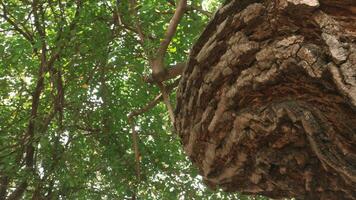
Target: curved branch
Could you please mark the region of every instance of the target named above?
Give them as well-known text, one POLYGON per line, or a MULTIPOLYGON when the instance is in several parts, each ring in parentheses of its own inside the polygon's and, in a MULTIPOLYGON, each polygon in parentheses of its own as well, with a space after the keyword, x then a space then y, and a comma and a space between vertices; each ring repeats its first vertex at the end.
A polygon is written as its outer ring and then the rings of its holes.
MULTIPOLYGON (((162 93, 158 95, 157 95, 154 99, 143 107, 139 109, 132 111, 128 116, 129 119, 135 117, 144 113, 155 107, 159 102, 163 100, 163 96, 162 93)), ((175 82, 168 86, 166 88, 168 94, 178 85, 180 80, 179 79, 175 81, 175 82)))
POLYGON ((163 58, 170 43, 175 33, 179 23, 183 16, 186 9, 187 4, 187 0, 180 0, 177 6, 177 8, 172 18, 166 31, 165 36, 161 43, 157 53, 157 55, 159 58, 163 58))
POLYGON ((154 76, 151 74, 150 76, 146 77, 144 77, 144 81, 151 84, 156 83, 163 82, 174 78, 181 75, 186 65, 185 61, 181 63, 178 63, 174 65, 169 66, 169 67, 164 69, 164 73, 159 74, 158 76, 154 76))
POLYGON ((180 0, 177 6, 177 8, 169 24, 164 37, 160 44, 159 48, 155 56, 156 56, 151 62, 151 64, 153 76, 160 76, 163 72, 164 74, 164 67, 163 62, 164 64, 164 58, 168 47, 173 37, 176 32, 178 25, 184 14, 186 10, 187 2, 187 0, 180 0))

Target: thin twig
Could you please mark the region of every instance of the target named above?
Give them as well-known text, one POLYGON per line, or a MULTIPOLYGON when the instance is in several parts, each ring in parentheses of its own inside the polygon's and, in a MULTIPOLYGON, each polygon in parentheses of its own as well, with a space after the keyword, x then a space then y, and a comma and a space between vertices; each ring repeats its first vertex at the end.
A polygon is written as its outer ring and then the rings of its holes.
POLYGON ((138 137, 137 132, 135 128, 135 124, 132 118, 129 118, 129 124, 130 122, 132 136, 133 142, 133 146, 135 157, 135 164, 136 174, 138 181, 139 183, 141 179, 140 164, 140 154, 138 144, 138 137))
POLYGON ((169 94, 167 91, 167 89, 164 85, 163 83, 159 83, 158 85, 162 93, 163 98, 163 102, 164 102, 168 110, 169 115, 172 125, 174 125, 175 120, 174 113, 172 105, 170 101, 169 94))
MULTIPOLYGON (((158 95, 151 101, 143 107, 135 110, 131 112, 128 116, 128 118, 132 118, 142 114, 148 111, 153 108, 160 102, 163 100, 163 95, 162 93, 158 95)), ((168 86, 166 86, 167 93, 170 93, 178 84, 180 80, 178 79, 168 86)))
POLYGON ((0 0, 0 2, 3 8, 3 14, 0 14, 0 16, 4 18, 7 22, 13 26, 15 30, 23 36, 27 40, 32 44, 34 44, 34 40, 32 35, 25 26, 22 27, 13 20, 11 18, 10 14, 9 14, 5 4, 2 0, 0 0))
POLYGON ((191 5, 187 7, 187 11, 196 11, 200 13, 205 15, 205 16, 209 17, 209 18, 213 16, 213 13, 209 12, 210 11, 205 10, 200 7, 192 5, 191 5))
POLYGON ((145 40, 145 36, 142 29, 141 24, 137 11, 137 7, 136 0, 131 0, 131 7, 130 9, 133 16, 135 20, 135 25, 137 32, 139 36, 141 45, 143 45, 146 39, 145 40))
MULTIPOLYGON (((136 175, 139 181, 141 180, 140 163, 140 153, 138 145, 138 142, 139 138, 137 132, 135 128, 134 117, 135 117, 144 113, 155 107, 158 103, 164 99, 164 94, 160 94, 157 96, 151 101, 148 104, 141 108, 133 111, 128 115, 128 121, 131 127, 131 131, 133 143, 133 147, 135 155, 135 165, 136 175)), ((166 92, 169 93, 178 85, 179 81, 179 79, 176 80, 176 81, 167 87, 166 88, 166 92)))

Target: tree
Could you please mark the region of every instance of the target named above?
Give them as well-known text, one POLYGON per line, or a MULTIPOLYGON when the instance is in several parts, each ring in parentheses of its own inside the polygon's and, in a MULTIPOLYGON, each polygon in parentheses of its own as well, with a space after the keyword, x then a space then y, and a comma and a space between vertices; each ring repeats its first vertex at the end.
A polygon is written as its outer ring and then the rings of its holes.
POLYGON ((356 199, 356 193, 356 58, 356 50, 355 1, 349 0, 334 1, 330 0, 263 0, 229 0, 219 10, 193 47, 177 93, 177 101, 175 126, 182 140, 185 151, 199 168, 199 172, 210 188, 221 187, 228 191, 238 191, 248 194, 260 194, 275 198, 294 197, 298 199, 356 199))
MULTIPOLYGON (((225 3, 234 7, 223 12, 228 6, 223 7, 208 25, 202 36, 198 37, 218 5, 218 0, 187 1, 157 0, 56 0, 0 0, 0 121, 0 199, 238 199, 267 199, 256 195, 250 196, 208 190, 201 182, 201 177, 182 151, 176 132, 182 137, 183 144, 186 144, 187 135, 180 125, 183 107, 182 100, 187 83, 200 81, 203 76, 188 80, 194 57, 209 36, 215 32, 227 40, 232 32, 215 30, 217 22, 245 8, 250 1, 241 1, 244 5, 235 7, 235 0, 225 3), (185 68, 176 102, 174 101, 179 77, 185 68), (187 66, 188 51, 196 40, 189 59, 187 66), (178 131, 174 131, 173 123, 178 131)), ((332 2, 322 4, 329 14, 335 12, 332 2)), ((201 173, 210 187, 221 186, 201 173)), ((353 109, 344 123, 352 128, 353 109)), ((342 16, 352 36, 353 24, 342 16)), ((343 45, 350 45, 349 38, 340 37, 343 45)), ((254 52, 249 50, 243 56, 254 58, 254 52)), ((193 160, 201 171, 196 155, 190 154, 193 160)), ((254 17, 250 26, 259 27, 254 17)), ((353 4, 349 1, 349 12, 353 13, 353 4)), ((223 79, 218 83, 228 84, 230 79, 223 79)), ((219 49, 214 49, 217 59, 221 53, 219 49)), ((242 26, 251 20, 243 18, 242 26)), ((186 120, 191 119, 185 110, 186 120)), ((240 191, 249 193, 242 188, 236 188, 240 191)), ((333 57, 326 55, 328 61, 333 57)), ((338 102, 343 102, 343 95, 338 102)), ((342 180, 335 175, 337 181, 342 180)), ((247 63, 241 64, 248 68, 247 63)), ((344 10, 345 6, 337 8, 344 10)), ((313 9, 307 6, 308 11, 313 9)))
POLYGON ((191 199, 237 198, 241 195, 209 191, 202 185, 200 176, 181 150, 178 137, 173 132, 160 90, 166 91, 166 103, 169 91, 171 104, 174 104, 174 92, 178 82, 175 70, 169 70, 169 66, 182 66, 186 59, 188 50, 200 33, 211 16, 217 1, 211 1, 208 9, 201 7, 208 2, 195 1, 177 4, 173 1, 159 0, 122 1, 110 0, 32 0, 0 0, 0 199, 177 199, 185 197, 191 199), (164 77, 169 75, 171 79, 159 84, 151 74, 151 62, 156 59, 161 71, 163 58, 165 67, 160 76, 164 77), (177 16, 179 24, 168 25, 172 16, 177 16), (159 60, 156 53, 159 48, 160 55, 159 60), (174 15, 177 6, 181 9, 174 15), (129 118, 134 128, 132 133, 129 118), (168 38, 164 43, 160 40, 164 38, 168 38))

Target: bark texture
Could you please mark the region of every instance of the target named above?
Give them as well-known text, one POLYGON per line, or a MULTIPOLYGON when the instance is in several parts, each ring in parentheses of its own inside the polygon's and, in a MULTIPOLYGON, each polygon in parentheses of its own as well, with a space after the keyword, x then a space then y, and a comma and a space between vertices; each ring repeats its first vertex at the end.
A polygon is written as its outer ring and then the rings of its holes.
POLYGON ((274 198, 293 197, 300 199, 356 199, 356 1, 349 0, 229 0, 220 8, 192 49, 189 61, 184 71, 177 94, 177 102, 175 127, 181 138, 185 151, 198 168, 206 183, 211 188, 220 187, 227 191, 238 191, 248 194, 260 194, 274 198))

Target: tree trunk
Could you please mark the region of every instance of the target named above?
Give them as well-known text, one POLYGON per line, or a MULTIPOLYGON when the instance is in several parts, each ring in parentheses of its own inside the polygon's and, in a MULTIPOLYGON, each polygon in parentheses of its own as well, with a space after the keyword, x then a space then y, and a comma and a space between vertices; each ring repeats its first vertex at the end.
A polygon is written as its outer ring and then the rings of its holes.
POLYGON ((356 199, 356 4, 354 0, 229 0, 220 8, 192 49, 188 64, 184 71, 177 94, 177 102, 175 127, 181 138, 185 151, 198 168, 206 183, 211 188, 219 187, 227 191, 237 191, 247 194, 259 194, 274 198, 294 197, 298 199, 356 199))

